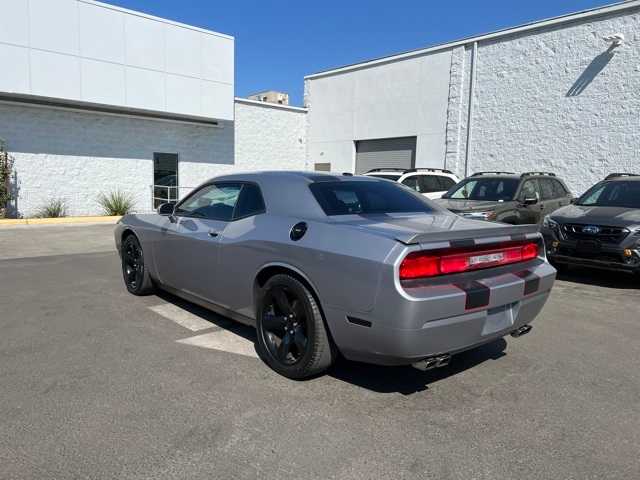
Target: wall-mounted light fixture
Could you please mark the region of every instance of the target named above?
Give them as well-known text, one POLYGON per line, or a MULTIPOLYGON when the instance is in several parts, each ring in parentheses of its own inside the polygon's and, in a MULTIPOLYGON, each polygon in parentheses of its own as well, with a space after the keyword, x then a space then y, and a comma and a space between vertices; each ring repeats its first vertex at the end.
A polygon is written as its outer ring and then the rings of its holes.
POLYGON ((603 37, 603 40, 611 45, 612 48, 618 47, 624 44, 625 39, 624 34, 620 33, 615 34, 603 37))

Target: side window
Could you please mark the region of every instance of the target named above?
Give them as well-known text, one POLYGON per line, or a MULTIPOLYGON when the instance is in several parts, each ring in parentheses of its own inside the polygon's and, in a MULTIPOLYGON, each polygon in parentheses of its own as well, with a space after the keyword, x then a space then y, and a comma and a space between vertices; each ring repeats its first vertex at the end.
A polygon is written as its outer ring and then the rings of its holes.
POLYGON ((552 180, 554 192, 555 197, 558 198, 564 197, 568 195, 568 191, 565 188, 560 182, 556 180, 552 180))
POLYGON ((537 180, 527 180, 523 185, 518 199, 522 201, 526 198, 537 197, 539 200, 540 196, 537 186, 537 180))
POLYGON ((417 175, 413 175, 404 179, 401 183, 418 192, 422 191, 419 184, 418 179, 419 178, 417 175))
POLYGON ((219 183, 205 186, 190 196, 176 208, 176 215, 188 216, 213 220, 228 221, 232 219, 235 206, 242 188, 242 184, 230 183, 219 183))
POLYGON ((456 183, 454 180, 449 177, 441 176, 437 176, 438 181, 440 185, 440 191, 447 191, 453 187, 456 183))
POLYGON ((253 184, 244 184, 239 197, 234 216, 234 219, 239 219, 259 214, 265 212, 265 204, 260 190, 258 186, 253 184))
POLYGON ((546 178, 542 178, 538 180, 541 188, 542 198, 544 200, 548 200, 556 198, 553 185, 553 180, 546 178))
POLYGON ((441 191, 441 187, 437 176, 431 175, 423 175, 418 178, 420 178, 421 192, 426 193, 436 192, 441 191))

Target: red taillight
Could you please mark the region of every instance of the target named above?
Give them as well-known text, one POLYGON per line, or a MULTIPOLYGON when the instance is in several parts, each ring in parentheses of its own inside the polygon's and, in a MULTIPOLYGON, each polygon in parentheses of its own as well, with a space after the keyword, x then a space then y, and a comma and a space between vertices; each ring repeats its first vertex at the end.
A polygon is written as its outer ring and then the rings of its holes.
POLYGON ((457 273, 495 267, 534 259, 538 256, 539 250, 538 244, 533 242, 518 244, 509 244, 488 249, 471 249, 428 252, 413 252, 407 255, 400 266, 400 279, 405 280, 457 273))
POLYGON ((522 260, 530 260, 538 257, 539 253, 539 247, 537 243, 528 243, 522 247, 522 260))

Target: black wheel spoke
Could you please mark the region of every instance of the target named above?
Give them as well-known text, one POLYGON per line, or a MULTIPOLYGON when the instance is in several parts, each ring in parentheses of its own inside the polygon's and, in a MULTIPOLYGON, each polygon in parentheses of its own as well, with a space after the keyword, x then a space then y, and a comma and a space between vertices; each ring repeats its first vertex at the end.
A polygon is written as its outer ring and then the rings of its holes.
POLYGON ((284 336, 278 348, 277 353, 279 360, 286 364, 287 358, 291 350, 292 338, 291 334, 287 332, 284 336))
POLYGON ((302 321, 305 317, 305 313, 304 308, 301 302, 297 299, 292 302, 292 312, 298 321, 302 321))
POLYGON ((282 315, 290 315, 292 312, 291 304, 290 303, 283 288, 279 287, 274 287, 271 293, 278 309, 282 315))
POLYGON ((300 327, 295 331, 294 338, 294 345, 295 345, 299 355, 301 355, 306 351, 307 343, 307 338, 300 327))
POLYGON ((263 317, 262 324, 265 330, 271 332, 280 332, 284 330, 286 323, 286 317, 279 315, 275 315, 267 313, 263 317))

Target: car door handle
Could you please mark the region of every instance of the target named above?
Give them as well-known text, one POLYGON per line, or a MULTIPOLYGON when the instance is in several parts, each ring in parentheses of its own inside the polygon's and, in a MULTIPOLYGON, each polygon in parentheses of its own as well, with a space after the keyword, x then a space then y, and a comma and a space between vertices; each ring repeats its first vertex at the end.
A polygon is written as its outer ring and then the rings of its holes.
POLYGON ((220 233, 213 230, 209 230, 208 235, 210 237, 214 238, 218 236, 219 234, 220 233))

